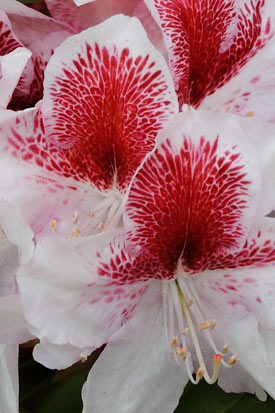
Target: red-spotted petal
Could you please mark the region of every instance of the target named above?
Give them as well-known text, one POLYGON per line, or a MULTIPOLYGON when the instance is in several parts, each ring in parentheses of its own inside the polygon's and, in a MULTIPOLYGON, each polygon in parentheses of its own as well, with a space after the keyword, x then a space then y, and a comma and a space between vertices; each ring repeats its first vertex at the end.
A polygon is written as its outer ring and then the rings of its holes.
POLYGON ((45 74, 45 97, 42 103, 42 110, 47 138, 51 141, 65 148, 70 148, 67 155, 79 178, 92 183, 100 189, 107 190, 114 186, 124 192, 135 171, 147 153, 154 148, 156 134, 170 117, 171 113, 177 111, 177 105, 171 78, 164 60, 148 41, 144 30, 136 19, 123 16, 114 16, 105 22, 68 39, 58 48, 48 64, 45 74))
POLYGON ((250 266, 260 268, 272 263, 275 265, 275 244, 274 237, 275 231, 274 222, 274 218, 265 218, 261 225, 252 228, 241 250, 234 253, 226 254, 224 252, 218 251, 216 253, 203 256, 196 262, 192 268, 193 271, 198 272, 204 269, 209 269, 211 270, 225 268, 234 268, 250 266))
POLYGON ((147 288, 147 283, 136 283, 132 285, 119 285, 116 281, 112 282, 107 278, 99 277, 94 270, 98 261, 96 253, 108 245, 114 237, 116 231, 107 233, 92 237, 88 237, 68 241, 57 237, 49 237, 40 241, 37 245, 33 259, 26 265, 21 267, 18 278, 26 318, 36 329, 39 337, 45 337, 56 344, 69 344, 79 347, 98 347, 107 342, 113 333, 117 331, 121 326, 132 314, 147 288), (35 297, 30 299, 35 289, 35 297))
POLYGON ((170 57, 170 65, 178 95, 180 104, 186 103, 198 107, 205 97, 212 94, 242 70, 243 66, 261 50, 273 35, 270 16, 263 15, 268 6, 271 14, 273 5, 261 0, 251 0, 239 2, 232 0, 203 0, 199 2, 180 0, 145 0, 145 2, 163 29, 170 57))
POLYGON ((126 204, 124 217, 128 250, 136 257, 145 253, 156 259, 173 274, 180 259, 184 267, 192 268, 205 256, 219 252, 239 250, 243 245, 254 214, 260 192, 260 172, 256 152, 248 143, 238 122, 238 118, 226 116, 217 117, 209 113, 199 111, 178 115, 172 127, 160 133, 156 150, 148 156, 133 179, 126 204))
MULTIPOLYGON (((41 233, 51 233, 51 228, 67 238, 71 235, 74 227, 81 229, 81 235, 86 235, 93 232, 91 228, 97 228, 97 213, 93 218, 88 214, 105 198, 89 183, 85 185, 75 179, 75 172, 67 156, 67 151, 47 142, 44 135, 43 123, 38 109, 31 109, 20 112, 5 111, 0 112, 1 120, 0 159, 0 191, 2 197, 18 206, 26 220, 32 228, 37 236, 41 233)), ((98 214, 102 213, 99 209, 98 214)))

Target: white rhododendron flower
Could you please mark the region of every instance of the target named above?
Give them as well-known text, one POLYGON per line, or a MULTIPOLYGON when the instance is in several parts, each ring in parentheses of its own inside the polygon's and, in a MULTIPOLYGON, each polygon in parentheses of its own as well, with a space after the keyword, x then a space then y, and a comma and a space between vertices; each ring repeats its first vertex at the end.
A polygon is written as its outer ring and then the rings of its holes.
MULTIPOLYGON (((40 241, 31 261, 19 270, 19 284, 26 318, 41 336, 56 344, 80 347, 98 347, 110 341, 91 372, 84 391, 84 412, 138 412, 150 401, 151 411, 173 412, 187 380, 197 383, 203 376, 209 384, 216 381, 221 370, 221 385, 228 389, 235 375, 241 375, 240 384, 233 390, 257 392, 264 399, 257 383, 274 397, 273 381, 274 369, 267 361, 270 355, 267 343, 274 324, 274 282, 273 277, 275 261, 274 228, 273 219, 264 217, 274 207, 275 197, 273 184, 275 140, 272 125, 227 115, 214 115, 202 111, 194 112, 189 110, 183 114, 177 115, 169 128, 160 132, 155 150, 147 156, 132 180, 124 208, 124 226, 106 233, 69 241, 53 236, 40 241), (226 369, 238 360, 240 365, 236 373, 228 374, 226 369), (156 388, 162 389, 151 400, 152 391, 156 388), (247 351, 248 343, 253 343, 247 351)), ((48 352, 48 364, 52 363, 52 357, 48 352)), ((44 362, 47 363, 47 354, 43 353, 44 362)))
POLYGON ((47 67, 45 74, 44 97, 38 108, 14 113, 8 112, 3 116, 0 152, 3 173, 0 179, 0 193, 8 200, 17 205, 38 238, 54 230, 66 238, 82 235, 86 235, 117 226, 121 217, 121 203, 133 174, 148 152, 154 148, 156 134, 177 110, 177 100, 166 63, 160 54, 149 42, 143 29, 137 19, 121 16, 116 16, 101 24, 69 38, 56 50, 47 67), (17 189, 13 190, 16 181, 17 189))

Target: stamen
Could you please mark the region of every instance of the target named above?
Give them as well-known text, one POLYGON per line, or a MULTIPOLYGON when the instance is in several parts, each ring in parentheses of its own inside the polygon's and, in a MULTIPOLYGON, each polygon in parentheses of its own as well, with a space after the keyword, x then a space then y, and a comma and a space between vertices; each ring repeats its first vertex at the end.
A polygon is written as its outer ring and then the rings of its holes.
POLYGON ((50 227, 54 233, 55 232, 57 231, 57 221, 53 219, 54 220, 50 220, 50 224, 49 222, 50 227))
POLYGON ((184 312, 193 342, 196 353, 199 363, 200 367, 197 372, 197 378, 200 378, 203 370, 203 376, 208 384, 212 384, 216 382, 220 370, 220 366, 222 358, 221 354, 216 354, 213 359, 214 363, 214 367, 212 377, 210 377, 207 371, 205 363, 202 354, 197 336, 195 330, 192 320, 190 312, 182 291, 177 281, 176 280, 176 284, 178 292, 181 305, 184 312))
POLYGON ((74 211, 73 216, 73 222, 76 223, 78 219, 79 213, 78 211, 74 211))
POLYGON ((225 344, 222 349, 222 354, 224 354, 228 352, 228 344, 225 344))
POLYGON ((101 221, 97 227, 98 229, 102 231, 104 228, 104 223, 102 222, 101 221))
POLYGON ((80 360, 83 364, 84 363, 87 361, 88 357, 87 355, 83 354, 81 354, 80 356, 80 360))
POLYGON ((175 351, 178 356, 180 356, 185 362, 185 360, 187 356, 187 348, 185 347, 176 347, 175 351))
POLYGON ((255 112, 253 111, 248 111, 245 116, 246 117, 254 117, 255 116, 255 112))
POLYGON ((175 347, 178 343, 179 341, 178 337, 174 336, 173 338, 172 336, 171 343, 171 347, 175 347))
POLYGON ((212 321, 210 325, 210 329, 213 330, 215 328, 216 324, 216 320, 212 320, 212 321))
POLYGON ((74 227, 73 230, 72 234, 69 235, 68 239, 76 238, 76 237, 80 236, 80 228, 78 227, 74 227))
POLYGON ((199 324, 200 331, 201 330, 208 329, 210 326, 211 325, 209 321, 205 321, 199 324))
POLYGON ((196 375, 200 380, 204 377, 205 371, 204 369, 200 367, 200 368, 197 369, 196 375))
POLYGON ((189 330, 189 328, 184 328, 182 331, 182 335, 186 335, 189 330))
MULTIPOLYGON (((192 282, 185 281, 184 284, 181 279, 180 277, 177 281, 178 282, 181 289, 185 291, 188 296, 193 296, 195 300, 195 304, 192 308, 192 310, 195 316, 196 321, 199 323, 198 319, 199 320, 203 319, 203 314, 200 308, 199 303, 200 302, 196 289, 193 287, 192 282)), ((210 331, 211 328, 204 330, 204 332, 210 345, 215 353, 219 353, 219 350, 218 350, 212 337, 210 331)), ((222 359, 222 363, 224 367, 228 368, 230 367, 224 359, 222 359)), ((215 323, 216 323, 214 319, 213 321, 215 323)))
POLYGON ((94 213, 91 209, 88 214, 88 215, 90 218, 94 217, 94 213))
POLYGON ((230 366, 234 365, 237 361, 237 357, 236 355, 232 355, 228 361, 227 364, 230 366))

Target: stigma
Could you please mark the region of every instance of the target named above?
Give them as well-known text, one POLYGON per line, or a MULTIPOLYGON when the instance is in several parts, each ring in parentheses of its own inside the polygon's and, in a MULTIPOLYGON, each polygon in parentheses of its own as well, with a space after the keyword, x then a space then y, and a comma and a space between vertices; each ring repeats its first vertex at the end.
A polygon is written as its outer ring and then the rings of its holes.
POLYGON ((167 342, 178 364, 185 365, 189 378, 193 384, 197 384, 204 378, 208 384, 214 384, 217 380, 221 370, 221 366, 230 367, 234 365, 237 361, 237 356, 233 354, 227 361, 224 358, 229 350, 229 346, 226 342, 219 351, 212 336, 212 331, 216 326, 216 320, 206 320, 199 304, 199 298, 195 292, 180 276, 177 280, 163 281, 163 288, 164 317, 167 342), (201 348, 200 338, 204 340, 204 345, 206 340, 212 353, 212 369, 209 373, 209 367, 204 358, 201 348), (195 372, 193 368, 193 363, 197 366, 195 372))

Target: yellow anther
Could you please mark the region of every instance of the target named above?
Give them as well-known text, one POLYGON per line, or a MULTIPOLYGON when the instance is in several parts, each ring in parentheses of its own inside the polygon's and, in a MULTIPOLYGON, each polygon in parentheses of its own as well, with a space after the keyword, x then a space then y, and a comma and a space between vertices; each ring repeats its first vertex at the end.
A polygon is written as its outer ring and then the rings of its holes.
POLYGON ((205 321, 199 324, 200 331, 201 330, 208 329, 211 325, 209 321, 205 321))
POLYGON ((184 328, 182 331, 182 335, 186 335, 189 330, 189 328, 184 328))
POLYGON ((215 328, 216 324, 216 320, 213 319, 210 325, 210 329, 213 330, 215 328))
POLYGON ((74 211, 73 216, 73 222, 76 223, 79 215, 79 212, 78 211, 74 211))
POLYGON ((254 117, 255 116, 255 112, 253 111, 248 111, 245 116, 246 117, 254 117))
POLYGON ((235 364, 237 360, 237 356, 236 355, 232 355, 228 361, 227 364, 230 365, 230 366, 235 364))
POLYGON ((197 372, 196 370, 196 374, 201 380, 203 378, 205 371, 204 369, 200 367, 201 368, 198 368, 197 372))
POLYGON ((55 220, 50 220, 50 224, 49 222, 50 227, 54 233, 55 232, 57 231, 57 221, 55 220))
POLYGON ((103 230, 104 226, 104 223, 101 222, 98 226, 97 228, 100 230, 103 230))
POLYGON ((222 354, 223 354, 227 353, 228 349, 228 344, 225 344, 222 349, 222 354))
POLYGON ((94 217, 94 212, 90 210, 88 214, 89 217, 94 217))
POLYGON ((68 238, 70 239, 75 238, 79 236, 80 236, 80 228, 78 227, 74 227, 73 230, 72 234, 70 234, 68 238))
POLYGON ((177 355, 184 359, 185 360, 187 356, 187 348, 185 347, 176 347, 175 351, 177 355))
POLYGON ((83 364, 84 363, 87 361, 88 357, 87 355, 83 354, 81 354, 80 356, 80 360, 83 364))
POLYGON ((172 336, 171 343, 171 347, 175 347, 178 343, 179 340, 178 337, 174 336, 173 338, 172 336))

